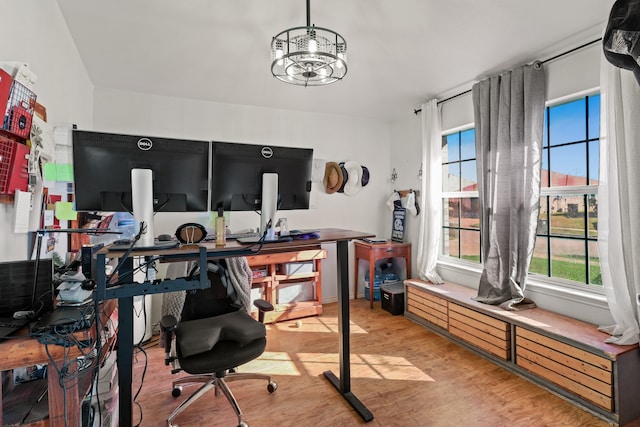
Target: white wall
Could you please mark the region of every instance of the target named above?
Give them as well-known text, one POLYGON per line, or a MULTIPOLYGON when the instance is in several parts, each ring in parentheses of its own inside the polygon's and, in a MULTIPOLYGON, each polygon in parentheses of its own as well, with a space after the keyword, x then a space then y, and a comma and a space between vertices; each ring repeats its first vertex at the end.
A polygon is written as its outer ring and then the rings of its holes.
MULTIPOLYGON (((422 155, 421 150, 421 116, 407 111, 407 117, 392 123, 391 128, 392 137, 391 156, 392 168, 396 169, 397 177, 396 182, 388 182, 387 195, 387 200, 394 190, 400 191, 412 189, 421 191, 422 182, 418 175, 421 168, 422 155)), ((412 273, 408 272, 408 277, 416 277, 416 270, 417 264, 416 260, 420 222, 422 214, 415 216, 407 212, 405 228, 405 241, 412 243, 412 273)), ((391 209, 386 207, 386 230, 384 236, 391 237, 392 213, 391 209)))
MULTIPOLYGON (((601 45, 597 43, 588 47, 545 64, 547 81, 546 88, 546 97, 548 101, 555 100, 598 87, 600 65, 601 45)), ((560 291, 554 287, 530 281, 527 287, 527 294, 541 307, 595 324, 609 324, 612 320, 604 296, 578 292, 569 293, 560 291)), ((421 155, 420 143, 421 135, 420 118, 407 111, 407 118, 394 122, 391 127, 391 138, 394 142, 391 153, 391 167, 398 171, 398 182, 392 187, 400 189, 420 187, 420 181, 415 179, 415 162, 421 155)), ((468 93, 442 104, 442 130, 446 131, 473 123, 473 112, 472 95, 468 93)), ((476 288, 480 277, 480 269, 463 269, 441 260, 438 266, 438 271, 443 279, 476 288)), ((566 40, 540 53, 540 61, 600 37, 600 29, 594 28, 570 40, 566 40)), ((418 236, 413 234, 419 231, 419 220, 409 222, 412 231, 409 239, 412 243, 413 248, 417 248, 418 236)), ((460 86, 459 93, 471 88, 473 82, 469 82, 468 87, 460 86)), ((442 100, 457 93, 453 93, 440 96, 442 100)), ((415 261, 416 250, 413 250, 413 266, 417 265, 415 261)))
MULTIPOLYGON (((27 63, 38 78, 35 88, 38 102, 47 108, 47 122, 54 126, 63 124, 76 123, 82 126, 92 126, 92 92, 93 88, 56 2, 36 0, 3 1, 2 10, 3 21, 0 27, 0 62, 20 62, 27 63)), ((13 229, 15 211, 12 205, 0 204, 0 233, 2 237, 0 248, 0 261, 18 260, 27 258, 27 234, 14 234, 13 229)))

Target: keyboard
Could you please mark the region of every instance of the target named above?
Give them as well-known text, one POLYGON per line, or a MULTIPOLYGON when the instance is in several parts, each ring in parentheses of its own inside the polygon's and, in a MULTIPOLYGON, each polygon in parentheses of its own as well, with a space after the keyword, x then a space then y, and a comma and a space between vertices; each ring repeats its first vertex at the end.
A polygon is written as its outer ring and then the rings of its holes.
MULTIPOLYGON (((237 242, 244 244, 255 244, 261 242, 261 235, 246 237, 241 237, 237 238, 237 242)), ((263 243, 269 243, 286 242, 294 240, 289 236, 281 236, 271 240, 264 240, 263 243)))
MULTIPOLYGON (((259 239, 262 235, 261 233, 253 232, 244 232, 240 233, 231 233, 226 235, 226 239, 230 240, 245 239, 252 239, 254 238, 259 239)), ((215 236, 213 236, 213 240, 215 240, 215 236)))

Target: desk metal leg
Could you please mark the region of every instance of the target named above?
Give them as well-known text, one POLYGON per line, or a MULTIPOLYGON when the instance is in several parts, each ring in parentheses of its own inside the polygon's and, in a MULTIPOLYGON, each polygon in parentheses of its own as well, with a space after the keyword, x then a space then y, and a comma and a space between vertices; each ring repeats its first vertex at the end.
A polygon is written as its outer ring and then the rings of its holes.
POLYGON ((338 316, 338 323, 340 339, 339 353, 340 371, 340 379, 332 371, 324 371, 325 376, 366 422, 373 420, 374 416, 360 400, 351 392, 350 375, 350 337, 349 296, 348 246, 348 241, 337 241, 337 256, 338 286, 337 298, 339 307, 338 316))
POLYGON ((117 363, 118 371, 119 397, 119 425, 124 427, 133 425, 132 418, 132 407, 133 403, 132 390, 133 339, 133 297, 118 298, 118 316, 119 320, 118 331, 117 363))

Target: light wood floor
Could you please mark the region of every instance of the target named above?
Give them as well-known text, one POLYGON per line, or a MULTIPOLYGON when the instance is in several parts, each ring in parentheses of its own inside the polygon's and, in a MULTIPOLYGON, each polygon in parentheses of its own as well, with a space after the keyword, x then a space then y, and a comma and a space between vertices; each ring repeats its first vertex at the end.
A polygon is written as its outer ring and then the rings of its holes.
MULTIPOLYGON (((244 419, 251 427, 324 426, 488 426, 608 426, 606 422, 500 367, 400 316, 393 316, 379 308, 379 302, 372 311, 367 301, 361 299, 351 302, 351 349, 352 391, 374 414, 374 421, 365 424, 322 374, 326 369, 339 373, 338 361, 337 304, 327 304, 323 316, 303 319, 300 328, 292 321, 269 325, 267 351, 257 360, 240 368, 247 372, 255 371, 271 373, 280 386, 274 394, 268 394, 265 381, 248 381, 231 383, 231 388, 244 412, 244 419)), ((148 348, 149 363, 142 390, 137 400, 142 411, 142 426, 164 426, 166 418, 182 399, 196 388, 188 388, 178 400, 171 397, 171 368, 164 366, 162 349, 151 343, 148 348)), ((223 396, 216 398, 211 392, 189 408, 175 421, 182 426, 237 426, 237 418, 223 396)), ((138 354, 134 369, 134 394, 139 383, 144 358, 138 354)), ((134 406, 134 423, 140 415, 140 410, 134 406)))

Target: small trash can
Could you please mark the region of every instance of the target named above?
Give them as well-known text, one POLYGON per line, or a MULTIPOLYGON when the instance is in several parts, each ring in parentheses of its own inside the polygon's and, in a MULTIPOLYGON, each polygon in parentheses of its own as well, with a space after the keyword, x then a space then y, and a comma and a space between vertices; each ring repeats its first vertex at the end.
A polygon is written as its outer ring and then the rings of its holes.
POLYGON ((402 281, 398 281, 391 283, 385 283, 380 286, 381 298, 381 304, 382 308, 394 315, 404 314, 404 285, 402 281))

